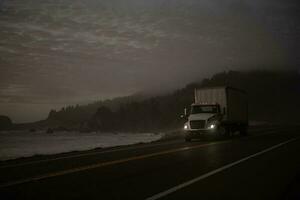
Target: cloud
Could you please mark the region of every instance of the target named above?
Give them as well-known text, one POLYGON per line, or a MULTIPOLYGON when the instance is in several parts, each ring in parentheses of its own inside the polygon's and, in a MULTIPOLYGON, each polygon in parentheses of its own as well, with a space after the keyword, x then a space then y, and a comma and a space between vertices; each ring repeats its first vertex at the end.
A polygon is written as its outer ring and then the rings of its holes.
POLYGON ((42 0, 15 0, 6 1, 0 14, 0 103, 39 104, 68 104, 108 97, 126 95, 149 88, 158 87, 176 88, 224 69, 238 69, 242 70, 268 66, 272 68, 283 66, 295 66, 299 65, 299 37, 298 5, 293 0, 264 1, 211 0, 167 1, 143 0, 66 0, 62 1, 42 0))

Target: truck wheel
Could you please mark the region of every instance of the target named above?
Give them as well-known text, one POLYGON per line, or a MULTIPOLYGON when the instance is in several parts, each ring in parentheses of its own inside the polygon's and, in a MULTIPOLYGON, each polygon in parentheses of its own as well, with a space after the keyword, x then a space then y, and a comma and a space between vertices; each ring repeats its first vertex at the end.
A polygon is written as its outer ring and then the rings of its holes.
POLYGON ((243 137, 244 136, 248 135, 248 132, 247 127, 243 127, 240 129, 240 133, 243 137))
POLYGON ((228 136, 229 130, 227 127, 221 126, 220 126, 217 131, 217 138, 221 138, 226 137, 228 136))

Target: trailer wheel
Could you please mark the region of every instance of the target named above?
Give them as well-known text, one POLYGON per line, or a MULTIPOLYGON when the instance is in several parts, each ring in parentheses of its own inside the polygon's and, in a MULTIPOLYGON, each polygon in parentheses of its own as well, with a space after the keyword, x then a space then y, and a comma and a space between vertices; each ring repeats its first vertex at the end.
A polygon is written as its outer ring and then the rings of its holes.
POLYGON ((241 127, 239 131, 242 136, 244 136, 248 135, 248 132, 247 127, 241 127))
POLYGON ((228 138, 232 137, 234 132, 233 133, 233 128, 229 127, 226 127, 225 136, 228 138))

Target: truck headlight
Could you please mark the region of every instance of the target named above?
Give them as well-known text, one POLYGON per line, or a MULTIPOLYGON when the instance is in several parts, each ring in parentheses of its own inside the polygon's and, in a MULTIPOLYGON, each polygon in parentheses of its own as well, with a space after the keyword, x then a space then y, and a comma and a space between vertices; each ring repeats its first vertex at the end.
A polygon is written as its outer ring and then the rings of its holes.
POLYGON ((187 130, 188 129, 188 125, 186 123, 184 126, 184 130, 187 130))
POLYGON ((211 129, 213 129, 217 126, 215 124, 211 124, 211 126, 210 124, 208 128, 211 129))

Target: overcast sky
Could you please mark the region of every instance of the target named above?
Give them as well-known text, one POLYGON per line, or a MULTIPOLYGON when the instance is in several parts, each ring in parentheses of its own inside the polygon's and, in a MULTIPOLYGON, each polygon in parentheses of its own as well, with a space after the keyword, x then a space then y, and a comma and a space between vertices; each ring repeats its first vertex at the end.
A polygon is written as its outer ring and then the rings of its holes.
POLYGON ((167 89, 182 87, 188 83, 224 70, 247 70, 257 68, 297 68, 299 64, 300 22, 296 20, 300 15, 298 0, 83 0, 0 0, 0 114, 10 116, 14 122, 27 122, 46 118, 50 108, 59 108, 64 105, 90 102, 96 100, 126 95, 145 90, 167 89))

